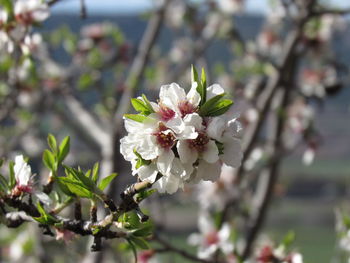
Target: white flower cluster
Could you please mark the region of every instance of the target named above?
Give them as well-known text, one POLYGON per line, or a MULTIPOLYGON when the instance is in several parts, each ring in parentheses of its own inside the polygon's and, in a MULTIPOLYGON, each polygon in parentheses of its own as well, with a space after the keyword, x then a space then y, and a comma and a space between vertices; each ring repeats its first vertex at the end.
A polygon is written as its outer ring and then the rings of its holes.
POLYGON ((160 98, 158 103, 149 102, 145 96, 132 100, 133 107, 142 113, 135 115, 129 114, 125 116, 125 125, 128 135, 121 139, 121 152, 126 160, 132 163, 133 175, 137 174, 141 180, 149 180, 161 192, 173 193, 186 184, 192 182, 196 183, 202 180, 214 181, 219 178, 222 163, 235 167, 240 166, 242 155, 240 141, 238 136, 241 129, 239 122, 235 118, 231 120, 228 114, 224 114, 232 104, 231 100, 223 99, 224 91, 221 86, 214 84, 206 89, 201 82, 193 82, 191 90, 187 93, 176 83, 162 86, 160 90, 160 98))
MULTIPOLYGON (((16 45, 20 45, 22 49, 23 53, 27 53, 29 48, 27 44, 36 41, 30 33, 31 26, 41 22, 48 18, 50 11, 48 5, 44 2, 40 0, 18 0, 16 1, 8 1, 8 4, 2 8, 0 6, 0 49, 9 53, 13 52, 16 45)), ((34 35, 36 39, 38 35, 34 35)))

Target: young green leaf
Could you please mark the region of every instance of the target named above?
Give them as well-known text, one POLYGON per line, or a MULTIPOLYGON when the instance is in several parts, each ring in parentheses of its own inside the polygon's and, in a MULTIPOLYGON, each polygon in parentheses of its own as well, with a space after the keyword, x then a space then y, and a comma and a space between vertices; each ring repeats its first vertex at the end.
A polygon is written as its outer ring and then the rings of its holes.
POLYGON ((57 143, 55 138, 54 135, 50 134, 49 133, 47 140, 49 146, 54 154, 56 154, 58 150, 57 147, 57 143))
POLYGON ((150 248, 149 244, 148 243, 145 239, 138 237, 134 236, 130 236, 130 239, 138 248, 145 249, 145 250, 150 248))
POLYGON ((227 112, 233 104, 233 101, 228 99, 224 99, 219 102, 218 103, 215 107, 208 112, 206 116, 210 116, 212 117, 219 116, 227 112))
POLYGON ((44 149, 42 160, 43 158, 43 162, 48 169, 52 171, 56 171, 57 169, 57 165, 53 153, 46 149, 45 151, 44 149))
POLYGON ((132 232, 132 235, 138 237, 145 237, 151 235, 153 230, 153 226, 152 225, 148 225, 144 227, 143 228, 137 229, 132 232))
POLYGON ((99 176, 98 174, 99 170, 99 164, 100 163, 96 162, 93 167, 92 172, 92 181, 96 184, 98 180, 99 176))
POLYGON ((7 192, 9 189, 8 183, 5 177, 0 174, 0 190, 4 191, 2 192, 7 192))
POLYGON ((63 166, 65 167, 65 171, 68 178, 70 177, 74 178, 77 182, 81 183, 85 188, 91 190, 89 191, 93 191, 95 187, 95 184, 91 178, 85 176, 85 174, 80 170, 75 169, 67 166, 63 166))
POLYGON ((149 110, 146 104, 141 99, 133 98, 131 99, 131 103, 135 110, 138 112, 144 113, 145 112, 149 112, 149 110))
POLYGON ((289 231, 284 237, 281 243, 281 247, 282 245, 285 249, 289 248, 289 246, 293 243, 295 239, 295 235, 294 231, 289 231))
POLYGON ((143 95, 142 93, 142 98, 144 102, 147 107, 149 112, 152 113, 156 112, 154 111, 152 106, 150 102, 144 93, 143 95))
POLYGON ((192 83, 195 82, 199 83, 199 80, 198 73, 194 65, 192 63, 191 68, 191 81, 192 83))
POLYGON ((58 163, 63 163, 61 162, 65 159, 69 152, 70 148, 70 137, 68 136, 66 136, 62 141, 59 147, 58 159, 58 163))
POLYGON ((129 244, 134 256, 135 263, 137 263, 137 253, 135 245, 129 238, 126 239, 128 243, 129 244))
POLYGON ((58 181, 59 181, 68 188, 70 192, 80 197, 85 198, 91 199, 94 197, 93 192, 89 189, 86 188, 81 182, 65 177, 57 177, 58 181))
POLYGON ((224 93, 217 95, 205 102, 200 108, 200 115, 204 116, 208 116, 208 113, 215 109, 217 106, 219 102, 226 94, 224 93))
POLYGON ((201 103, 199 104, 203 105, 206 101, 207 93, 206 95, 207 90, 207 86, 206 75, 204 68, 202 68, 201 77, 201 84, 203 91, 203 96, 201 100, 201 103))
POLYGON ((116 173, 112 173, 112 174, 102 179, 98 186, 99 189, 103 191, 111 182, 118 174, 116 173))
POLYGON ((143 122, 147 119, 147 117, 139 114, 124 114, 124 117, 135 121, 138 122, 142 123, 143 122))
POLYGON ((9 173, 10 177, 9 184, 9 188, 10 190, 13 189, 16 184, 16 181, 14 169, 14 163, 15 162, 11 161, 9 163, 9 173))

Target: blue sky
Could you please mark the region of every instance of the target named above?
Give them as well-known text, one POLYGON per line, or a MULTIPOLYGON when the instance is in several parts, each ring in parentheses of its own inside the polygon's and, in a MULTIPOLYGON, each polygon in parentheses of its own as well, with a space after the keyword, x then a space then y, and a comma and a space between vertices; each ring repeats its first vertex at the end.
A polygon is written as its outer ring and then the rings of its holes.
MULTIPOLYGON (((88 10, 88 14, 109 13, 133 13, 142 11, 152 7, 153 0, 85 0, 88 10)), ((54 8, 54 12, 61 12, 78 13, 80 0, 61 0, 54 8)), ((269 0, 247 0, 247 11, 253 13, 265 13, 268 9, 268 4, 269 0)), ((331 0, 327 1, 338 6, 350 6, 349 0, 331 0)))

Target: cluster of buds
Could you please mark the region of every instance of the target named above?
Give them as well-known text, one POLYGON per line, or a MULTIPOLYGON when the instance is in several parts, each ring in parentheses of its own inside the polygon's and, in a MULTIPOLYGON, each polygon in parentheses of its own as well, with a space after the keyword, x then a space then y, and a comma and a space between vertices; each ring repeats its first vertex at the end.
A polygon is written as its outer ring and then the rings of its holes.
POLYGON ((138 174, 141 181, 146 180, 150 182, 161 192, 173 193, 188 183, 196 183, 200 181, 214 181, 218 179, 223 163, 229 166, 236 167, 241 163, 242 153, 239 135, 241 127, 238 121, 227 113, 233 102, 229 99, 224 98, 226 94, 220 85, 215 84, 207 88, 204 70, 200 81, 194 69, 192 87, 188 93, 177 84, 164 85, 160 89, 160 98, 158 103, 150 102, 144 95, 131 101, 138 114, 125 114, 125 125, 128 135, 121 139, 121 152, 125 159, 132 163, 133 175, 138 174))

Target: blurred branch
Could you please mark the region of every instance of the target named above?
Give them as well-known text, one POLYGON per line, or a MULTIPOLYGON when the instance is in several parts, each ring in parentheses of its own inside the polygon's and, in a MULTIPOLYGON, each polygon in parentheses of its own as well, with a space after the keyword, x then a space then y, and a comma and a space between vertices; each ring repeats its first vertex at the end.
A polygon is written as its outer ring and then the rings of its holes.
POLYGON ((122 126, 123 116, 130 108, 130 100, 134 95, 136 91, 142 80, 144 71, 149 59, 151 51, 160 32, 166 9, 170 1, 171 0, 166 0, 162 6, 156 11, 151 19, 148 24, 144 34, 141 41, 139 45, 137 54, 132 64, 130 69, 129 74, 126 80, 126 87, 120 100, 117 111, 115 115, 115 124, 116 130, 120 130, 122 126))
POLYGON ((291 92, 294 85, 294 79, 299 58, 298 54, 294 52, 294 54, 286 69, 288 73, 283 75, 283 79, 284 85, 280 87, 281 92, 276 94, 274 97, 278 100, 277 106, 274 110, 274 115, 269 126, 272 130, 268 133, 269 137, 267 143, 267 147, 270 157, 266 168, 264 168, 259 178, 256 193, 253 200, 253 206, 252 211, 247 222, 248 229, 247 232, 245 246, 243 250, 242 257, 243 259, 247 259, 251 253, 251 250, 255 240, 261 229, 265 220, 269 205, 271 202, 277 180, 280 163, 284 155, 280 153, 283 146, 283 140, 282 136, 286 118, 285 112, 287 108, 291 92))
POLYGON ((326 9, 316 10, 311 13, 311 16, 315 16, 330 15, 346 15, 350 14, 350 8, 346 8, 342 9, 326 9))

